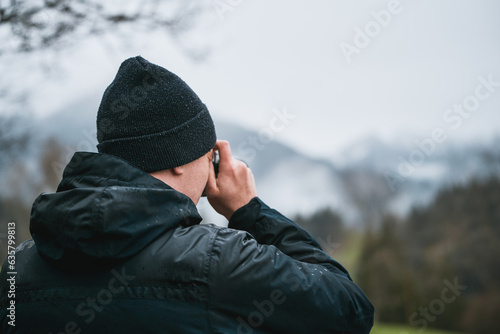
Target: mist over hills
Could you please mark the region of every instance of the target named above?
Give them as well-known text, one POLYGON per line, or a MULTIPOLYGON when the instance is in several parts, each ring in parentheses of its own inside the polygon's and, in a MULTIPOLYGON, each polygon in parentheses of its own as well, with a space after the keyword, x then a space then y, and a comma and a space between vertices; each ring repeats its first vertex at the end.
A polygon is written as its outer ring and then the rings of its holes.
MULTIPOLYGON (((343 200, 338 191, 342 186, 334 167, 329 161, 307 157, 290 147, 277 141, 261 140, 258 133, 244 128, 237 125, 224 122, 217 122, 216 126, 218 138, 229 140, 232 146, 232 152, 234 156, 244 161, 252 168, 257 184, 260 196, 272 206, 286 213, 291 214, 299 212, 304 213, 310 213, 320 207, 339 207, 343 205, 343 200)), ((85 100, 74 104, 37 122, 37 134, 39 141, 52 136, 64 143, 68 152, 70 147, 75 150, 96 151, 95 111, 97 107, 85 100)))
MULTIPOLYGON (((445 143, 434 149, 431 154, 418 154, 419 146, 407 148, 397 143, 386 144, 374 136, 363 138, 326 160, 307 156, 287 145, 271 138, 263 137, 261 133, 230 123, 216 122, 217 138, 230 140, 234 156, 247 162, 254 173, 260 197, 271 206, 288 215, 309 214, 321 208, 330 207, 340 212, 350 223, 371 221, 388 212, 403 216, 414 205, 424 205, 430 201, 439 189, 457 183, 464 182, 473 177, 484 177, 492 174, 499 175, 500 157, 499 149, 500 137, 487 144, 472 143, 466 146, 455 146, 451 143, 445 143), (417 158, 423 155, 422 164, 417 158)), ((40 142, 49 137, 55 137, 64 144, 68 160, 74 150, 96 151, 95 113, 97 105, 95 100, 87 99, 78 102, 37 122, 34 126, 36 142, 40 142)), ((202 201, 199 205, 202 212, 210 209, 208 204, 202 201)), ((206 212, 210 220, 221 221, 214 213, 206 212)))

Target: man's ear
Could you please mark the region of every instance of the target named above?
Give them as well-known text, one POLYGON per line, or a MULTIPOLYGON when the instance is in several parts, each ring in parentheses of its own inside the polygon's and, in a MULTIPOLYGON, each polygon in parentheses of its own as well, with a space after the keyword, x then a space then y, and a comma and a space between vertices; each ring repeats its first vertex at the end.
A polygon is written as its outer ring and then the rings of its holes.
POLYGON ((179 167, 174 167, 171 169, 173 173, 173 174, 178 176, 183 174, 184 172, 184 166, 177 166, 179 167))

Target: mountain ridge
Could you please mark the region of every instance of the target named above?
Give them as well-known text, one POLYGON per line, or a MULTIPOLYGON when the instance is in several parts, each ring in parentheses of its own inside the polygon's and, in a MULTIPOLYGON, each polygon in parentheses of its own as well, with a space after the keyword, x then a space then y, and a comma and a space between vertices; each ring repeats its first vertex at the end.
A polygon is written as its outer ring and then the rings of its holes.
MULTIPOLYGON (((259 132, 231 123, 216 119, 216 129, 218 137, 230 141, 234 156, 247 162, 254 173, 260 196, 272 206, 288 215, 301 214, 309 214, 321 208, 328 207, 341 212, 349 223, 377 219, 378 215, 388 212, 398 215, 403 215, 416 205, 424 205, 430 201, 439 189, 445 186, 479 176, 494 173, 499 159, 496 148, 500 143, 500 136, 487 145, 472 144, 466 147, 458 147, 448 143, 438 148, 420 166, 413 166, 414 172, 410 175, 401 175, 401 156, 407 160, 412 151, 394 143, 389 144, 373 136, 362 138, 330 159, 310 157, 277 140, 256 141, 259 132), (493 162, 488 165, 484 157, 489 155, 493 162)), ((36 121, 37 137, 41 139, 53 136, 62 142, 69 154, 72 149, 96 152, 95 110, 97 110, 96 102, 91 99, 83 99, 43 119, 36 121)))

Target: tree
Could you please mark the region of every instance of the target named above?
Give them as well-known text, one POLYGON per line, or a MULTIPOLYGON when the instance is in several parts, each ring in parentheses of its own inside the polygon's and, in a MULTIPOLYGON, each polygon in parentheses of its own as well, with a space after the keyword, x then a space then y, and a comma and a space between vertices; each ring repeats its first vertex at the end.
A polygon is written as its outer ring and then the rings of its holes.
POLYGON ((10 0, 8 5, 0 5, 0 27, 2 35, 2 42, 0 46, 0 55, 10 52, 32 52, 41 49, 63 47, 68 44, 75 43, 87 36, 115 30, 120 26, 133 24, 138 29, 163 29, 169 33, 176 34, 189 28, 203 8, 199 3, 192 0, 175 1, 171 0, 157 0, 127 1, 125 5, 123 1, 80 0, 76 1, 64 0, 10 0))
POLYGON ((341 177, 343 188, 350 202, 355 206, 359 213, 362 223, 369 228, 376 227, 387 212, 389 211, 388 204, 398 193, 391 191, 387 185, 384 175, 379 174, 375 172, 367 170, 345 170, 341 172, 341 177))
POLYGON ((23 120, 21 117, 15 116, 0 115, 0 156, 2 157, 0 161, 0 180, 1 178, 1 170, 15 159, 27 149, 31 137, 30 136, 26 128, 24 128, 23 120))
POLYGON ((375 306, 377 320, 385 322, 404 322, 416 308, 419 304, 419 300, 412 270, 408 263, 408 257, 407 250, 401 237, 401 223, 395 217, 385 216, 381 221, 381 226, 375 231, 367 228, 364 243, 358 266, 358 282, 375 306))
MULTIPOLYGON (((15 158, 10 159, 8 164, 0 165, 0 181, 3 186, 0 193, 0 266, 6 258, 7 247, 5 247, 7 232, 7 223, 11 221, 16 223, 16 245, 30 238, 29 227, 31 206, 35 198, 42 192, 51 192, 55 190, 61 178, 60 171, 53 169, 53 161, 62 161, 64 153, 62 146, 57 140, 50 138, 43 142, 41 152, 35 153, 33 149, 26 147, 24 135, 21 134, 17 137, 10 138, 11 145, 6 147, 0 153, 7 156, 12 155, 11 151, 15 151, 15 158)), ((11 124, 11 121, 4 123, 11 124)), ((4 129, 0 125, 0 130, 4 129)))
MULTIPOLYGON (((132 36, 149 35, 153 32, 160 31, 173 38, 188 57, 198 60, 203 58, 199 46, 194 47, 182 45, 180 37, 198 22, 197 18, 205 11, 205 3, 194 0, 175 1, 171 0, 135 0, 127 1, 111 0, 107 1, 89 0, 10 0, 0 2, 0 72, 4 75, 0 87, 0 101, 3 106, 3 111, 24 112, 32 94, 32 76, 39 72, 62 75, 64 68, 61 64, 62 52, 69 51, 71 47, 87 40, 91 37, 105 38, 112 37, 128 45, 132 36)), ((109 46, 107 40, 100 44, 109 46)))
POLYGON ((500 310, 498 283, 500 279, 500 206, 500 181, 497 176, 482 180, 473 180, 466 184, 454 186, 440 191, 434 200, 428 206, 416 208, 405 218, 399 220, 386 216, 382 220, 381 226, 373 230, 368 230, 359 264, 358 282, 373 302, 379 320, 406 323, 418 323, 411 320, 422 319, 422 310, 435 308, 426 326, 452 330, 466 330, 474 334, 491 334, 500 332, 500 322, 497 316, 500 310), (445 282, 461 285, 460 293, 447 301, 443 299, 443 294, 449 286, 445 282))
POLYGON ((333 256, 334 251, 339 247, 344 235, 344 231, 343 220, 340 214, 327 207, 319 210, 308 216, 297 215, 294 220, 312 235, 316 239, 323 249, 323 250, 333 256))

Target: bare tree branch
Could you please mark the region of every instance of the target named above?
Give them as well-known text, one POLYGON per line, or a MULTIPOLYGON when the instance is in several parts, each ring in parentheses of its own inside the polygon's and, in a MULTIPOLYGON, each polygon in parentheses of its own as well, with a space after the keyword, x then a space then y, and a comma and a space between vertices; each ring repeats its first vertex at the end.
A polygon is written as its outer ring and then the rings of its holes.
POLYGON ((147 0, 123 3, 116 1, 109 1, 105 3, 94 0, 11 0, 9 6, 0 6, 0 29, 6 29, 5 33, 12 43, 0 43, 0 53, 30 52, 71 42, 77 42, 80 36, 86 36, 109 31, 115 29, 120 25, 131 24, 146 24, 150 29, 159 28, 164 29, 170 33, 175 34, 188 29, 198 14, 202 12, 203 8, 197 1, 185 0, 176 2, 167 0, 160 2, 156 0, 147 0), (130 4, 136 5, 135 10, 130 10, 130 4))

